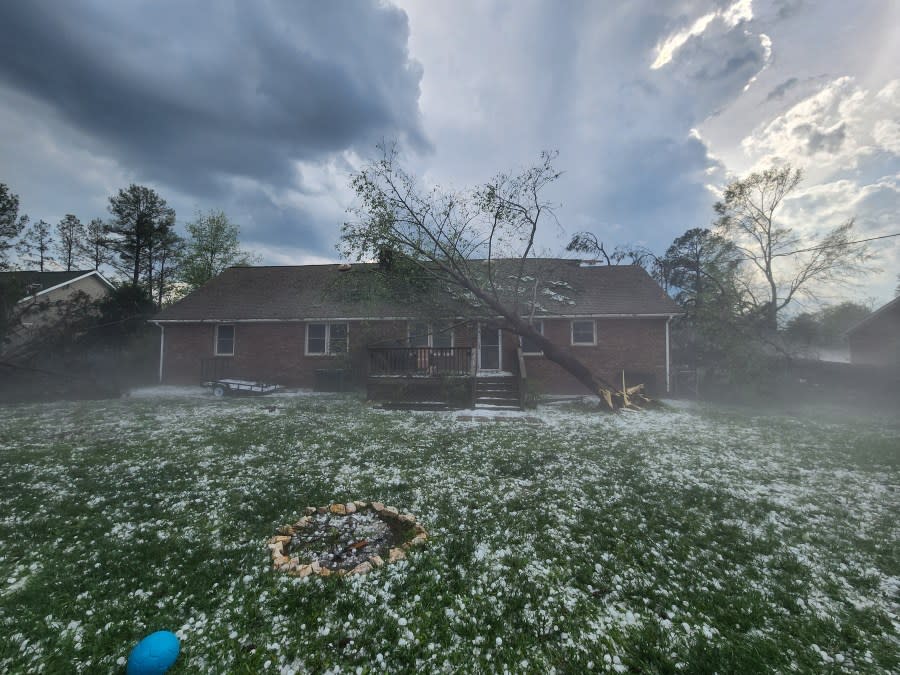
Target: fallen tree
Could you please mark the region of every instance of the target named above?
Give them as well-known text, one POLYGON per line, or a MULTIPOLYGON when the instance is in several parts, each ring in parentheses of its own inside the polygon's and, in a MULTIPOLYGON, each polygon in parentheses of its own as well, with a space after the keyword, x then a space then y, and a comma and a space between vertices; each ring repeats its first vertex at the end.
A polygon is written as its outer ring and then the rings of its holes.
POLYGON ((348 258, 358 260, 404 261, 403 267, 439 290, 430 297, 436 302, 446 299, 446 306, 440 308, 445 316, 458 316, 506 330, 539 344, 545 357, 567 371, 612 410, 628 405, 635 406, 640 393, 629 394, 594 374, 569 350, 552 343, 531 325, 546 296, 558 297, 560 290, 554 282, 553 266, 542 268, 536 261, 535 238, 539 225, 548 218, 555 219, 551 204, 542 197, 543 190, 561 176, 553 166, 554 153, 543 153, 540 162, 516 175, 499 174, 486 184, 468 192, 451 192, 437 187, 425 191, 399 164, 397 146, 379 146, 382 156, 354 174, 351 183, 360 203, 350 211, 357 218, 343 225, 340 251, 348 258))

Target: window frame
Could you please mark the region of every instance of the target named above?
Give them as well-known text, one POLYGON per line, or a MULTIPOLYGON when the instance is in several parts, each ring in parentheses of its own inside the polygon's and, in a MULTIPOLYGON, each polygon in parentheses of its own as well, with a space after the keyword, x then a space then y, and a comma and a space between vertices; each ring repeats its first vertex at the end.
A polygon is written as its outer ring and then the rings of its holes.
POLYGON ((343 354, 349 353, 349 337, 350 333, 349 328, 350 322, 342 321, 313 321, 305 323, 304 352, 304 356, 315 357, 330 357, 339 356, 343 354), (311 326, 325 326, 325 333, 324 337, 325 343, 323 352, 309 352, 309 334, 311 326), (333 352, 331 348, 331 340, 332 326, 341 325, 345 326, 345 335, 346 347, 345 351, 339 352, 333 352))
POLYGON ((597 332, 596 321, 593 319, 574 319, 570 321, 570 342, 572 346, 596 346, 597 342, 597 332), (592 327, 592 342, 575 342, 575 331, 574 327, 576 323, 590 323, 592 327))
POLYGON ((236 351, 236 329, 234 324, 216 324, 214 332, 214 356, 234 356, 236 351), (219 351, 219 331, 222 326, 232 328, 231 343, 231 352, 229 353, 219 351))
MULTIPOLYGON (((525 351, 524 344, 524 338, 519 335, 519 343, 523 356, 543 356, 543 351, 525 351)), ((543 319, 538 319, 531 322, 531 326, 536 328, 539 326, 538 332, 544 337, 544 323, 543 319)))
POLYGON ((409 348, 420 349, 453 349, 455 345, 455 331, 451 324, 449 327, 450 341, 450 345, 437 347, 434 344, 434 337, 436 326, 434 323, 421 321, 407 321, 407 328, 406 344, 409 348), (411 344, 411 338, 413 334, 413 326, 417 324, 426 326, 427 340, 426 345, 415 345, 411 344))

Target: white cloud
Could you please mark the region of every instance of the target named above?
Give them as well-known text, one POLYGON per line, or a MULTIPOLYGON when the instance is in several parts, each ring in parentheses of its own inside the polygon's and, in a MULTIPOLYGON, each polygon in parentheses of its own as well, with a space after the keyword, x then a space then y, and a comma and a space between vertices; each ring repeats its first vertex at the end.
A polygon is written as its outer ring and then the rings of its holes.
POLYGON ((866 158, 880 152, 897 154, 900 149, 900 130, 896 121, 900 116, 900 81, 893 80, 875 94, 860 88, 852 77, 840 77, 826 84, 815 94, 799 102, 773 120, 759 127, 741 142, 744 152, 756 162, 757 167, 786 162, 805 167, 809 166, 817 176, 858 168, 866 158))
POLYGON ((677 51, 687 43, 690 38, 701 36, 715 19, 720 19, 729 28, 733 28, 743 21, 749 21, 753 19, 752 0, 739 0, 726 9, 722 9, 706 14, 695 20, 691 26, 670 35, 658 44, 656 50, 656 58, 651 66, 653 70, 659 69, 672 61, 677 51))

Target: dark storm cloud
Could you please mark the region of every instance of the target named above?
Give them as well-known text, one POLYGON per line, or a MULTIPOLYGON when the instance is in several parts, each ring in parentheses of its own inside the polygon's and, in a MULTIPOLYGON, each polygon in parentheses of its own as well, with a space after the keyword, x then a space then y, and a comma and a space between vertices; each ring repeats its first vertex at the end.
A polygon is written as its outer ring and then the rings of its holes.
POLYGON ((248 177, 278 188, 289 185, 295 176, 293 160, 316 161, 347 149, 367 150, 381 137, 398 137, 415 147, 426 147, 418 112, 420 69, 407 55, 408 27, 404 13, 374 0, 336 3, 254 2, 63 3, 35 0, 23 3, 4 3, 0 13, 5 56, 0 62, 0 82, 49 105, 61 119, 93 139, 100 151, 145 180, 152 180, 195 195, 221 195, 231 176, 248 177))

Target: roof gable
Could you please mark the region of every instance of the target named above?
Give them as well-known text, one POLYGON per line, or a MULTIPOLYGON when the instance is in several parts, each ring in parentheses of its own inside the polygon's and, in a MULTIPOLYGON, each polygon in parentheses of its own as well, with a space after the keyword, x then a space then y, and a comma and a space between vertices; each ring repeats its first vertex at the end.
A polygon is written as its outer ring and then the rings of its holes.
MULTIPOLYGON (((376 265, 358 264, 343 272, 334 265, 319 265, 270 267, 232 267, 183 299, 162 311, 155 321, 298 321, 314 319, 369 319, 410 318, 418 315, 416 305, 398 298, 380 300, 376 302, 340 298, 330 291, 342 275, 364 275, 375 271, 376 265)), ((681 310, 642 268, 635 266, 583 266, 578 260, 537 258, 527 260, 523 276, 540 275, 545 284, 545 292, 538 299, 540 316, 588 316, 675 315, 681 310)), ((519 261, 497 261, 498 266, 511 265, 519 261)), ((504 278, 505 269, 497 273, 498 280, 504 278)))
POLYGON ((105 285, 112 288, 112 284, 107 280, 96 270, 48 271, 25 270, 9 272, 0 272, 0 285, 16 284, 20 290, 20 298, 31 296, 40 295, 84 278, 95 276, 105 285))

